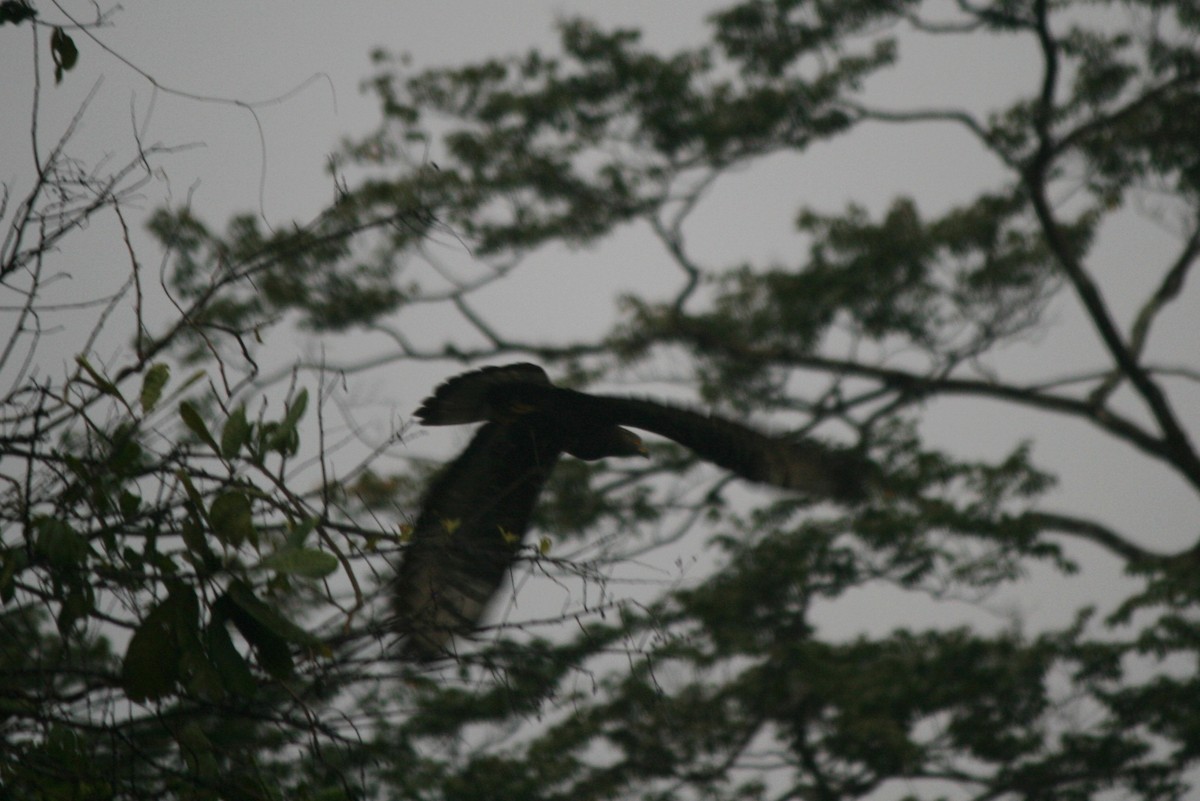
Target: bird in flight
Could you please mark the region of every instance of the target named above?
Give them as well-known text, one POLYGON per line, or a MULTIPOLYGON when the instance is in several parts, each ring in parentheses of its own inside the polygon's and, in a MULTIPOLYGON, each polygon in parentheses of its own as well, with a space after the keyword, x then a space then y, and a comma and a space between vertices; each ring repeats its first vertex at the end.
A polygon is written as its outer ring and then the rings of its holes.
POLYGON ((654 401, 590 394, 554 386, 542 368, 529 362, 479 369, 454 377, 439 386, 414 414, 426 426, 484 423, 463 452, 430 483, 394 585, 394 602, 407 637, 402 655, 422 662, 450 655, 453 636, 473 631, 515 559, 539 495, 563 452, 584 460, 648 455, 642 440, 625 426, 658 434, 691 449, 696 455, 745 479, 844 503, 855 503, 867 497, 868 465, 859 455, 806 439, 769 436, 737 422, 654 401))

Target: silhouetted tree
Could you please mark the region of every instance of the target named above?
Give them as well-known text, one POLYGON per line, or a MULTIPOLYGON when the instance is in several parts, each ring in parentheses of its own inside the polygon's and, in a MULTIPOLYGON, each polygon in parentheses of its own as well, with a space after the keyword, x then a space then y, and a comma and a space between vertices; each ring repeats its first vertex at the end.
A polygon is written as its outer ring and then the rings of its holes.
MULTIPOLYGON (((167 289, 184 312, 166 337, 139 333, 132 364, 100 368, 86 358, 62 381, 13 381, 23 412, 2 435, 8 475, 3 505, 6 688, 2 779, 32 795, 86 782, 113 795, 352 795, 427 799, 772 798, 1186 798, 1200 757, 1196 532, 1156 531, 1126 531, 1082 504, 1064 508, 1025 440, 991 460, 936 445, 936 406, 950 398, 972 410, 972 430, 987 433, 1008 409, 1075 426, 1089 443, 1120 446, 1152 473, 1200 490, 1187 404, 1200 372, 1192 353, 1162 355, 1154 336, 1189 297, 1186 279, 1200 248, 1200 14, 1186 3, 759 1, 739 3, 711 17, 711 42, 671 54, 645 49, 636 30, 603 30, 580 19, 561 23, 561 50, 410 74, 406 60, 378 54, 382 126, 334 159, 338 199, 312 224, 266 230, 254 216, 237 217, 219 234, 186 208, 159 211, 151 225, 172 258, 167 289), (747 493, 737 479, 670 445, 651 443, 649 462, 562 462, 549 481, 522 557, 547 583, 512 586, 522 603, 540 586, 565 586, 569 603, 548 614, 495 615, 476 637, 460 637, 454 660, 398 667, 387 658, 395 628, 370 591, 394 579, 429 471, 345 470, 303 485, 292 471, 305 406, 294 377, 384 370, 406 383, 420 361, 443 360, 446 376, 483 360, 539 362, 572 385, 666 373, 704 404, 782 435, 836 441, 871 460, 881 490, 848 507, 781 491, 747 493), (898 136, 916 126, 966 137, 999 169, 993 183, 955 187, 956 204, 931 212, 918 197, 864 198, 842 211, 802 207, 794 214, 800 246, 770 263, 712 263, 694 243, 696 216, 722 196, 733 173, 820 157, 814 147, 854 139, 868 127, 898 136), (619 324, 601 338, 547 327, 533 336, 501 325, 500 289, 530 256, 558 245, 595 247, 634 225, 651 232, 677 282, 667 297, 624 297, 619 324), (1018 98, 977 98, 980 107, 880 105, 871 82, 903 66, 902 49, 946 42, 1009 44, 1032 80, 1018 98), (1054 627, 982 626, 954 614, 964 601, 1031 586, 1030 574, 1066 575, 1117 563, 1127 575, 1054 627), (223 381, 214 353, 259 358, 251 335, 283 317, 328 341, 387 342, 388 352, 223 381), (822 616, 877 588, 923 599, 956 623, 895 622, 890 608, 854 638, 823 630, 822 616), (714 566, 701 578, 648 590, 613 579, 631 562, 685 547, 714 566), (351 598, 328 628, 299 628, 298 577, 336 569, 351 589, 307 594, 310 610, 351 598), (162 400, 166 356, 210 366, 209 389, 184 405, 162 400), (1135 223, 1157 232, 1159 246, 1131 265, 1108 265, 1104 237, 1135 223), (1081 308, 1091 349, 1056 349, 1054 303, 1081 308), (420 326, 422 306, 462 325, 435 341, 420 326), (274 416, 240 403, 275 391, 291 398, 274 416), (1146 290, 1133 303, 1113 296, 1135 270, 1146 290), (551 538, 591 543, 563 556, 551 538)), ((575 299, 560 294, 520 298, 537 320, 575 299)), ((37 275, 4 250, 5 275, 37 275)))

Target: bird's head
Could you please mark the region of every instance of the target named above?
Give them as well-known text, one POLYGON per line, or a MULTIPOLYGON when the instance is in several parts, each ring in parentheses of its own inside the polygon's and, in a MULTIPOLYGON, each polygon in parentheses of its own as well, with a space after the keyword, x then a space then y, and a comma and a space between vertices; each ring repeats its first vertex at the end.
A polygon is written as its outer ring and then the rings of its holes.
POLYGON ((618 450, 611 455, 620 456, 639 456, 648 458, 649 454, 648 450, 642 439, 636 434, 629 430, 622 427, 616 427, 616 435, 615 439, 618 450))

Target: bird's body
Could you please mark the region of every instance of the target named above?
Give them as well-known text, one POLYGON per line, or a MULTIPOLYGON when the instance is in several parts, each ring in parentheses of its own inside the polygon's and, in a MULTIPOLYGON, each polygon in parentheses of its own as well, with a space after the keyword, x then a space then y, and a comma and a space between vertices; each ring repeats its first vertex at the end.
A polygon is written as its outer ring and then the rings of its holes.
POLYGON ((495 421, 510 425, 522 420, 536 426, 544 440, 556 442, 564 453, 589 461, 610 456, 644 455, 646 450, 637 436, 619 427, 604 405, 589 402, 598 397, 552 385, 542 368, 532 364, 523 363, 498 367, 490 367, 457 376, 442 384, 431 397, 426 399, 414 415, 425 425, 433 426, 495 421))
POLYGON ((443 383, 415 414, 426 425, 448 425, 484 422, 465 451, 430 484, 396 583, 396 605, 409 636, 405 653, 423 661, 445 655, 453 635, 472 631, 514 559, 540 493, 562 452, 587 460, 647 454, 641 440, 623 425, 653 432, 686 446, 702 458, 747 479, 842 502, 856 502, 866 491, 864 463, 858 456, 807 440, 772 437, 732 421, 652 401, 589 394, 553 386, 542 369, 529 363, 470 371, 443 383))

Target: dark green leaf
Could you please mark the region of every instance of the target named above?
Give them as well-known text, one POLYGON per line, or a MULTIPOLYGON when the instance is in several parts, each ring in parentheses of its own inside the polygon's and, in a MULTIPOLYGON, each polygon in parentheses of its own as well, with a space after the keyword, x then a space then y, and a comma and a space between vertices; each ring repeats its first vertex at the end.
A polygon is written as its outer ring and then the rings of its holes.
POLYGON ((51 36, 51 45, 52 57, 55 64, 56 83, 61 82, 62 75, 65 71, 69 71, 76 65, 78 57, 78 50, 72 38, 60 27, 55 27, 51 36))
POLYGON ((213 743, 196 721, 190 721, 175 731, 175 737, 183 756, 192 772, 206 780, 211 780, 219 774, 220 766, 214 752, 213 743))
MULTIPOLYGON (((121 425, 112 434, 112 449, 107 462, 107 469, 117 476, 136 476, 142 467, 143 461, 143 450, 136 438, 136 429, 131 425, 121 425)), ((92 479, 98 478, 93 474, 92 479)))
POLYGON ((163 363, 156 363, 147 370, 143 380, 143 384, 140 395, 140 403, 144 413, 152 410, 160 398, 170 376, 170 367, 163 363))
POLYGON ((320 641, 311 634, 293 623, 257 597, 247 585, 241 582, 233 582, 229 588, 228 595, 238 607, 271 632, 284 640, 303 645, 319 645, 320 641))
POLYGON ((61 604, 56 620, 56 625, 60 634, 65 637, 71 633, 76 623, 90 614, 93 608, 93 596, 90 588, 82 588, 76 587, 71 590, 61 604))
POLYGON ((131 699, 137 701, 161 698, 171 692, 180 678, 185 655, 190 661, 198 658, 199 612, 198 600, 191 588, 178 586, 173 588, 167 598, 152 609, 130 640, 122 667, 122 683, 131 699))
POLYGON ((215 452, 220 453, 220 450, 199 413, 190 401, 182 401, 179 407, 180 417, 189 429, 215 452))
POLYGON ((15 596, 15 577, 18 572, 25 569, 28 564, 25 548, 11 548, 4 552, 2 563, 3 567, 0 571, 0 603, 8 603, 15 596))
POLYGON ((38 529, 37 550, 49 560, 51 564, 60 569, 76 566, 83 562, 88 554, 88 543, 65 521, 49 518, 40 518, 36 524, 38 529))
POLYGON ((121 490, 118 501, 122 516, 126 520, 131 520, 137 513, 141 506, 142 502, 141 497, 126 490, 121 490))
POLYGON ((299 436, 297 430, 277 423, 270 423, 263 427, 267 450, 278 452, 284 455, 292 455, 298 450, 299 442, 299 436))
POLYGON ((294 548, 301 548, 308 536, 314 529, 318 521, 317 517, 309 517, 297 524, 289 533, 287 537, 287 544, 294 548))
POLYGON ((294 673, 294 662, 286 639, 272 631, 260 618, 270 619, 275 613, 253 595, 251 589, 236 581, 218 603, 256 653, 259 663, 267 673, 277 680, 288 680, 294 673))
POLYGON ((105 394, 121 399, 122 397, 117 387, 92 367, 86 357, 82 355, 77 355, 76 360, 77 364, 87 373, 93 383, 99 390, 105 394))
POLYGON ((252 697, 258 689, 249 665, 238 651, 231 640, 223 618, 211 621, 206 631, 206 638, 209 656, 213 665, 217 670, 226 689, 235 694, 244 697, 252 697))
POLYGON ((229 417, 222 430, 221 445, 221 453, 227 459, 231 459, 236 456, 241 447, 249 440, 250 427, 247 421, 244 406, 239 406, 229 417))
POLYGON ((283 421, 284 428, 294 429, 304 414, 306 410, 308 399, 308 393, 306 388, 301 388, 291 403, 283 421))
POLYGON ((273 678, 282 681, 292 678, 294 674, 294 661, 286 641, 252 619, 240 616, 234 618, 235 625, 254 649, 261 667, 273 678))
POLYGON ((37 12, 24 0, 3 0, 0 4, 0 27, 7 23, 19 24, 27 19, 32 19, 37 16, 37 12))
POLYGON ((183 485, 189 501, 196 510, 202 514, 204 510, 203 498, 187 473, 181 470, 176 473, 176 476, 183 485))
POLYGON ((131 700, 138 701, 159 699, 172 691, 179 676, 179 651, 173 631, 175 623, 175 612, 169 599, 155 607, 134 633, 127 648, 122 670, 122 684, 131 700))
POLYGON ((241 491, 227 491, 216 497, 209 511, 210 522, 214 534, 219 540, 234 547, 239 547, 248 540, 254 543, 258 539, 252 520, 252 508, 249 498, 241 491))
POLYGON ((286 456, 296 453, 299 446, 299 434, 296 426, 306 410, 308 395, 306 389, 301 389, 292 400, 283 419, 277 423, 269 423, 264 425, 260 433, 261 449, 268 451, 274 451, 286 456))
POLYGON ((316 549, 298 548, 284 548, 263 559, 260 566, 267 569, 308 578, 322 578, 336 571, 339 565, 338 560, 332 555, 316 549))
POLYGON ((189 553, 197 557, 196 565, 207 565, 216 561, 215 555, 209 547, 206 536, 206 532, 202 525, 191 515, 182 520, 180 532, 189 553))

